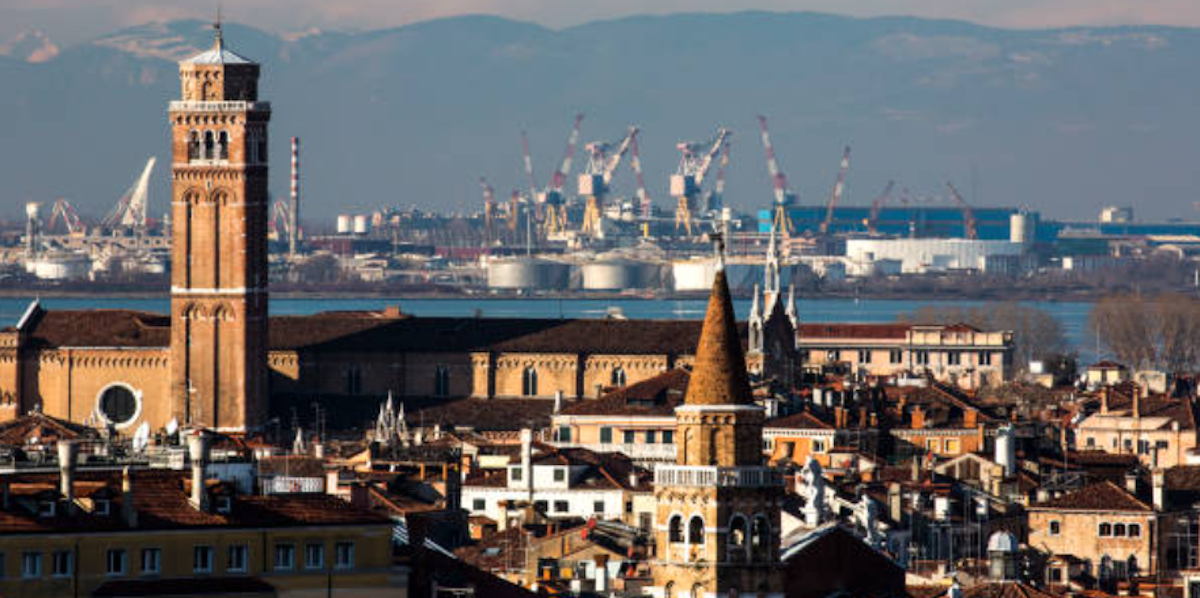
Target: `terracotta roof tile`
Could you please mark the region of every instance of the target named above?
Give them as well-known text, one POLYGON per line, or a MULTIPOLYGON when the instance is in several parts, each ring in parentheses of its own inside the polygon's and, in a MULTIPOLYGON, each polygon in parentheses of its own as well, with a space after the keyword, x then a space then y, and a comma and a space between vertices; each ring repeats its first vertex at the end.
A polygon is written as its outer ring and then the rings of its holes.
POLYGON ((1050 499, 1031 506, 1030 509, 1053 509, 1076 510, 1109 511, 1139 511, 1152 512, 1153 508, 1113 482, 1106 480, 1086 486, 1057 498, 1050 499))
POLYGON ((582 400, 566 406, 559 412, 563 415, 613 415, 674 416, 675 407, 682 403, 682 399, 687 387, 690 375, 688 371, 683 369, 674 369, 645 380, 616 390, 604 395, 598 399, 582 400))
POLYGON ((910 324, 884 323, 877 324, 813 323, 801 323, 799 333, 801 338, 816 339, 896 339, 904 339, 911 328, 910 324))
POLYGON ((746 367, 733 307, 724 270, 719 270, 715 277, 700 338, 695 353, 695 363, 684 401, 688 405, 746 405, 753 404, 746 367))
POLYGON ((776 418, 766 421, 762 427, 766 428, 807 429, 833 429, 833 426, 818 417, 812 413, 806 411, 776 418))

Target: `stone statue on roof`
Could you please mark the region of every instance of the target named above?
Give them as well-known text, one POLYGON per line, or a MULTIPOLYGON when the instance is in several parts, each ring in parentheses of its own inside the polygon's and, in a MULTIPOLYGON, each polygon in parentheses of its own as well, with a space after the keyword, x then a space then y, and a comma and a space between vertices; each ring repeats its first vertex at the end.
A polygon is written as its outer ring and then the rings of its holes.
POLYGON ((801 473, 799 493, 805 500, 805 505, 803 511, 806 524, 813 528, 820 525, 827 516, 827 508, 825 502, 825 481, 821 465, 810 455, 801 473))

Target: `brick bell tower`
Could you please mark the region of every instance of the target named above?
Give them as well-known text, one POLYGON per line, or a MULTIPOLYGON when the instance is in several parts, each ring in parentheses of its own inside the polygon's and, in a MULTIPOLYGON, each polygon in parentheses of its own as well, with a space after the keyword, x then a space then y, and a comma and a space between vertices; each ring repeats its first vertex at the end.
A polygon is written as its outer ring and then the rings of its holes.
POLYGON ((782 597, 779 545, 783 483, 779 471, 763 465, 762 444, 763 408, 754 404, 724 268, 718 268, 684 402, 676 411, 677 464, 659 466, 655 469, 656 525, 656 558, 653 568, 654 589, 650 592, 659 598, 782 597))
POLYGON ((213 48, 180 63, 181 99, 170 103, 169 116, 173 134, 171 318, 170 374, 172 411, 179 422, 229 431, 241 431, 259 426, 265 417, 267 402, 266 338, 268 321, 267 266, 268 163, 267 148, 270 104, 258 100, 259 65, 225 48, 218 21, 213 48))

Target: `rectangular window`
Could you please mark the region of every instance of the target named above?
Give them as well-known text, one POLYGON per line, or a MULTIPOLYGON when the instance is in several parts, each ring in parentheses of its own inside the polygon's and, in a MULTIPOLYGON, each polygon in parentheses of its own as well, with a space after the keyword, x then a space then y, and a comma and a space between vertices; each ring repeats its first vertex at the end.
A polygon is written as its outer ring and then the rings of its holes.
POLYGON ((828 350, 827 353, 827 362, 831 363, 835 363, 840 361, 840 351, 836 350, 828 350))
POLYGON ((39 552, 27 552, 22 554, 22 578, 37 578, 41 576, 42 568, 42 554, 39 552))
POLYGON ((321 569, 324 565, 324 548, 323 544, 310 543, 306 545, 305 552, 305 568, 310 569, 321 569))
POLYGON ((929 365, 929 355, 928 351, 921 350, 914 353, 914 361, 919 365, 929 365))
POLYGON ((613 431, 611 427, 604 426, 600 428, 600 443, 607 444, 612 443, 613 431))
POLYGON ((1063 578, 1062 573, 1062 569, 1058 568, 1049 568, 1049 581, 1052 583, 1061 583, 1063 578))
POLYGON ((817 453, 824 453, 826 450, 826 445, 825 441, 821 440, 812 440, 812 452, 817 453))
POLYGON ((554 511, 558 513, 563 513, 567 512, 569 508, 568 501, 563 501, 554 501, 554 511))
POLYGON ((553 471, 553 480, 556 482, 561 482, 565 481, 566 477, 566 468, 556 467, 553 471))
POLYGON ((657 436, 656 431, 652 430, 647 430, 645 433, 645 443, 650 444, 655 444, 657 441, 657 436))
POLYGON ((144 548, 141 553, 141 571, 143 575, 158 575, 161 571, 161 548, 144 548))
POLYGON ((547 501, 543 500, 538 500, 534 502, 534 508, 536 512, 543 513, 547 512, 548 505, 547 501))
POLYGON ((523 476, 522 467, 515 467, 511 469, 511 480, 516 481, 521 481, 523 476))
POLYGON ((899 349, 893 349, 889 351, 889 362, 892 364, 901 364, 903 361, 903 351, 899 349))
POLYGON ((668 430, 664 430, 662 433, 662 442, 665 444, 674 444, 673 439, 674 431, 668 430))
POLYGON ((106 516, 110 514, 110 501, 107 499, 95 499, 93 513, 97 515, 106 516))
POLYGON ((939 439, 926 439, 926 450, 930 452, 936 453, 940 452, 941 444, 939 439))
POLYGON ((811 355, 809 350, 805 349, 799 350, 799 358, 801 363, 809 363, 811 355))
POLYGON ((944 445, 944 452, 949 455, 956 455, 960 453, 960 441, 957 439, 946 439, 944 445))
POLYGON ((857 359, 858 363, 871 363, 871 351, 863 349, 857 350, 857 359))
POLYGON ((947 364, 955 366, 961 365, 961 353, 956 351, 952 351, 947 353, 947 364))
POLYGON ((70 551, 55 551, 53 554, 53 564, 52 575, 59 577, 69 577, 73 572, 73 553, 70 551))
POLYGON ((477 498, 473 500, 472 505, 472 509, 476 511, 482 511, 486 510, 486 499, 477 498))
POLYGON ((1096 444, 1095 439, 1094 437, 1087 437, 1086 440, 1086 446, 1089 448, 1095 448, 1096 444))
POLYGON ((350 569, 354 567, 355 560, 354 553, 354 542, 338 542, 335 546, 335 567, 338 569, 350 569))
POLYGON ((248 549, 247 545, 233 545, 228 547, 227 564, 226 571, 233 573, 242 573, 247 571, 248 549))
POLYGON ((1061 522, 1057 520, 1053 520, 1049 522, 1049 536, 1056 536, 1060 535, 1061 531, 1061 522))
POLYGON ((277 544, 275 547, 274 569, 278 571, 285 571, 294 569, 294 546, 291 544, 277 544))
POLYGON ((604 513, 605 505, 604 501, 594 501, 593 508, 593 513, 600 514, 604 513))
POLYGON ((635 432, 631 430, 625 430, 623 433, 623 443, 628 444, 632 444, 636 442, 635 437, 635 432))
POLYGON ((563 425, 558 427, 558 440, 561 442, 571 442, 571 430, 570 426, 563 425))
POLYGON ((200 545, 202 546, 195 546, 193 552, 193 571, 196 573, 210 573, 213 569, 213 547, 200 545))
POLYGON ((981 352, 979 355, 979 364, 981 365, 988 366, 992 365, 993 359, 991 352, 981 352))
POLYGON ((122 549, 111 549, 107 551, 106 568, 106 573, 111 576, 125 575, 126 569, 126 550, 122 549))

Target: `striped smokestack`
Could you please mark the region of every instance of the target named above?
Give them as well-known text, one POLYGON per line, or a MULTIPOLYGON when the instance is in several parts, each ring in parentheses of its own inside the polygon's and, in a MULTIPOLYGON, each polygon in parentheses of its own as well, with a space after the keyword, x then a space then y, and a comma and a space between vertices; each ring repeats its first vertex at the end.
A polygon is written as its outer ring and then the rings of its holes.
POLYGON ((297 249, 299 217, 299 141, 298 137, 291 137, 291 178, 288 232, 288 246, 289 256, 295 257, 297 249))

